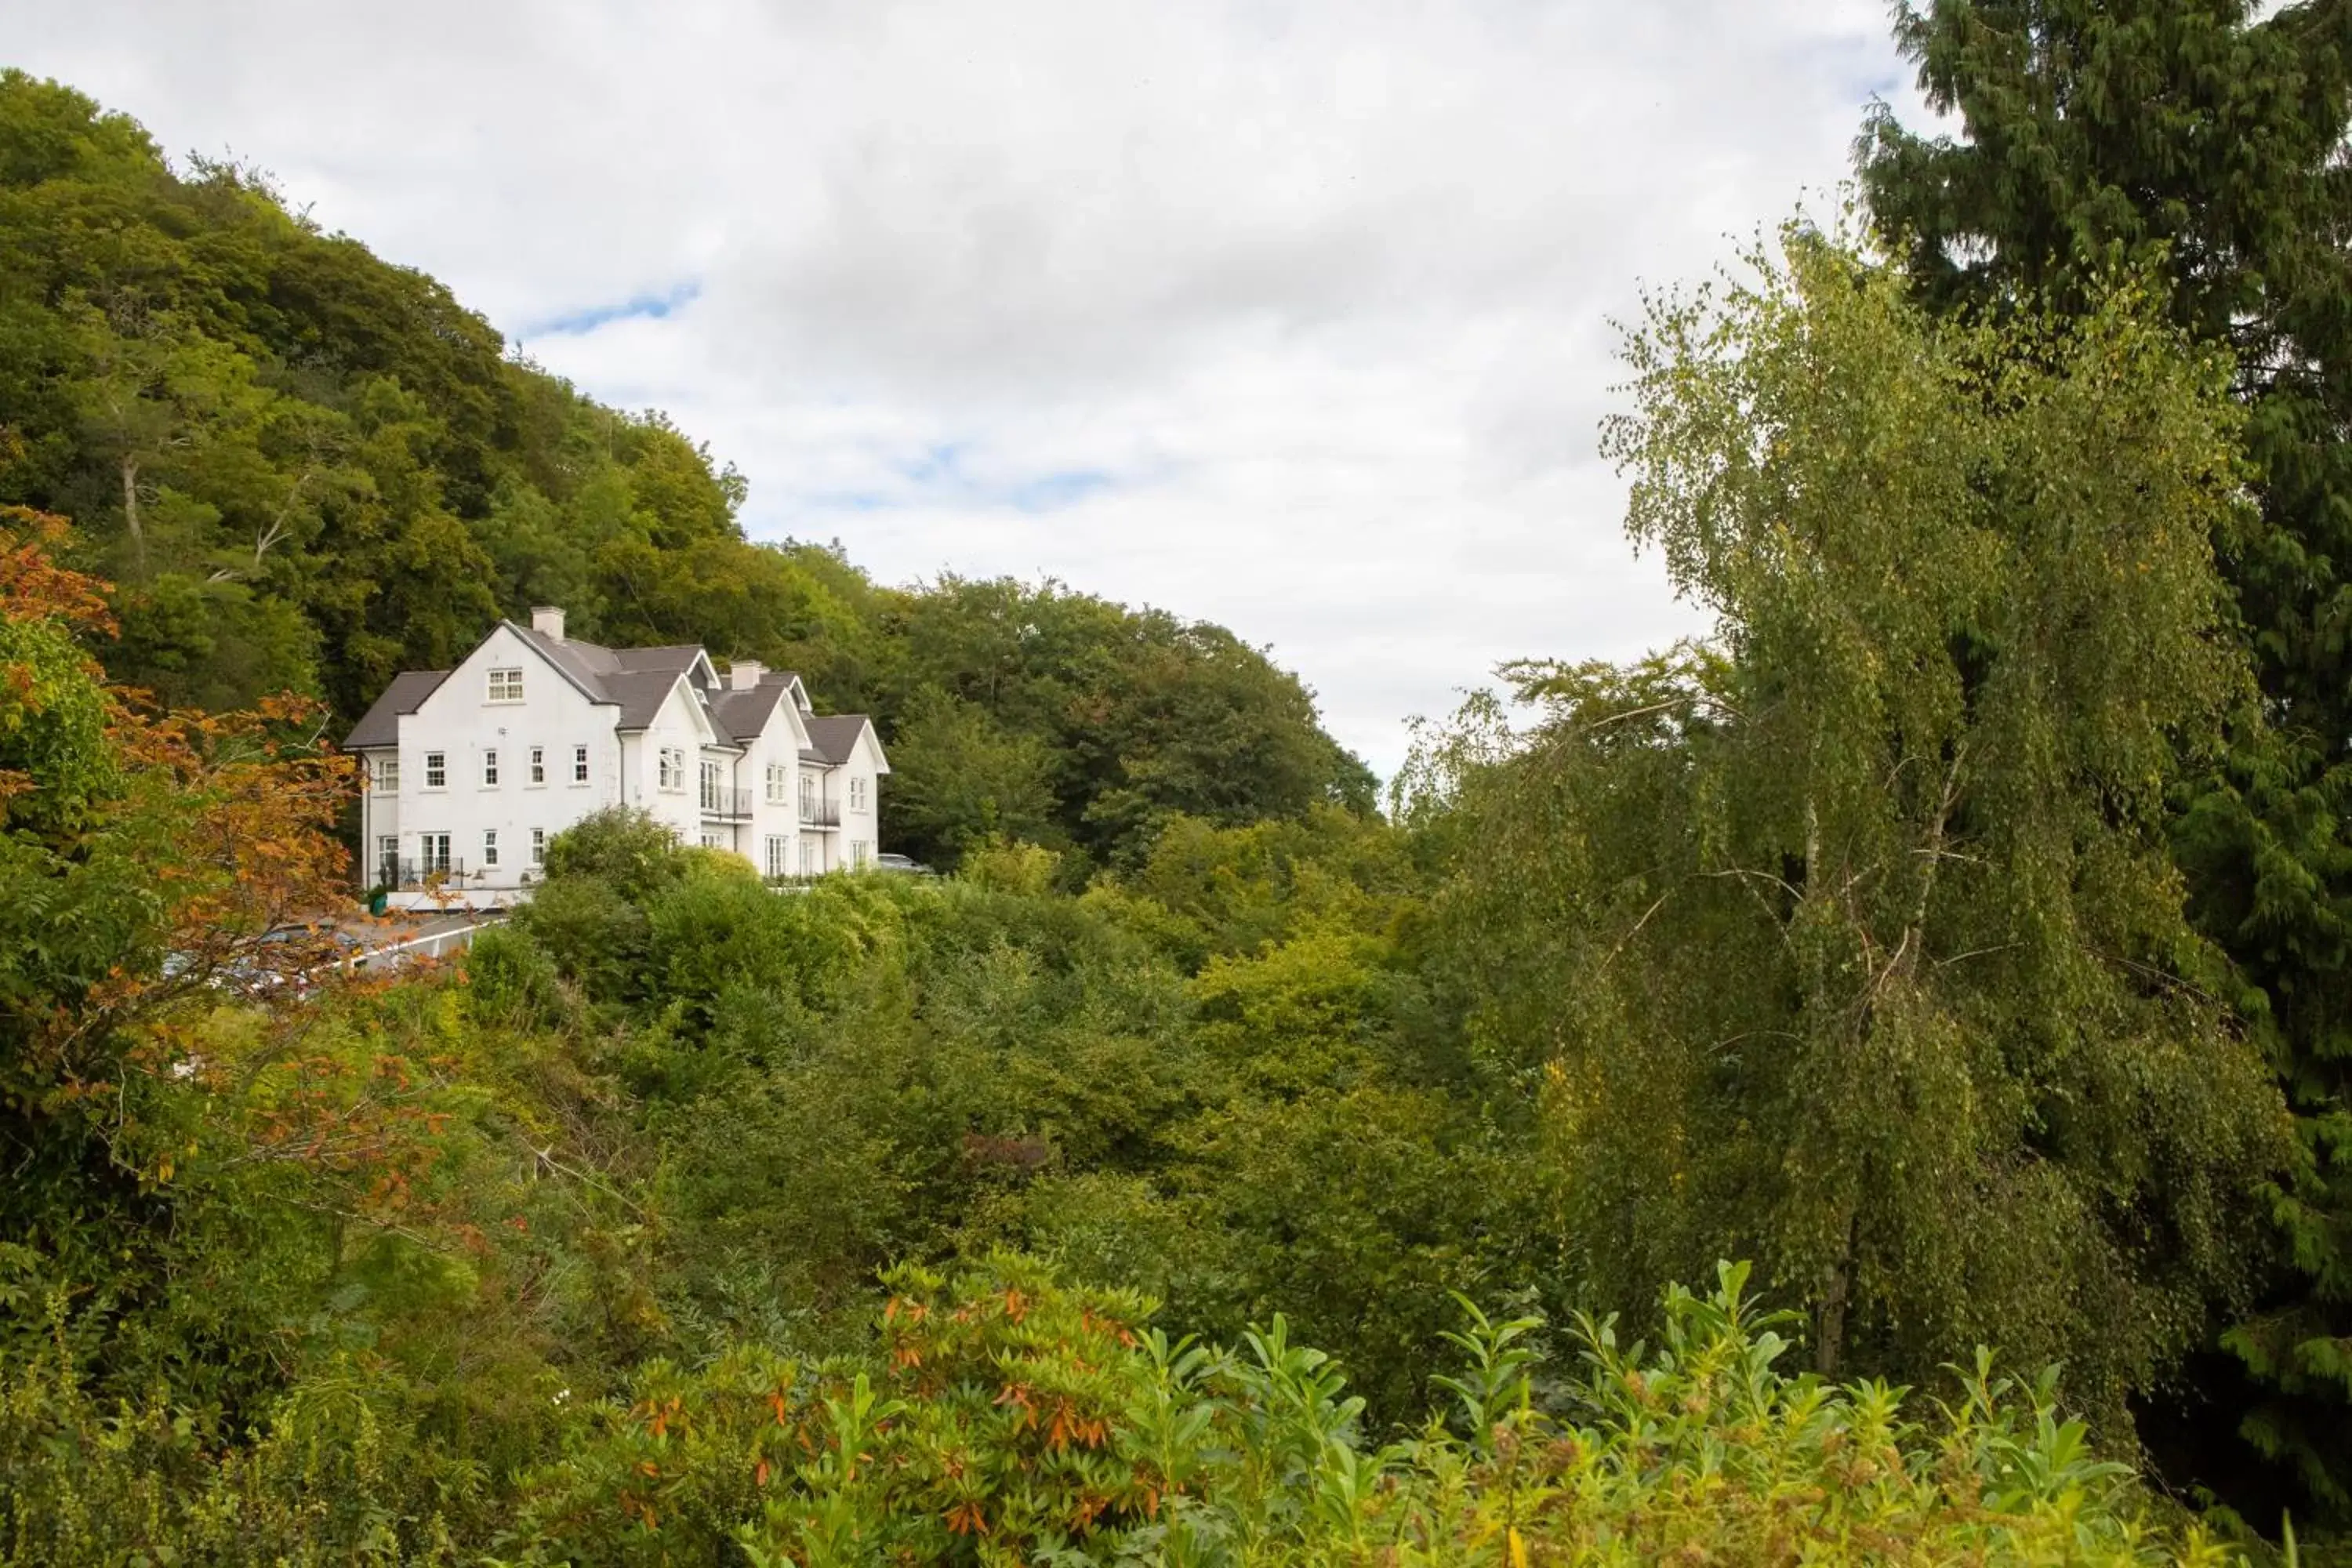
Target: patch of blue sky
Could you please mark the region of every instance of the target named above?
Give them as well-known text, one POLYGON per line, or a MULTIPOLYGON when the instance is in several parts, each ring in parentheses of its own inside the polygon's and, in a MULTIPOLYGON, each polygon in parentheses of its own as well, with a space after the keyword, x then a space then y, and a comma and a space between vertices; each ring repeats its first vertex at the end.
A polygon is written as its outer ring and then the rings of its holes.
POLYGON ((1012 510, 1034 515, 1064 510, 1117 485, 1115 475, 1098 468, 1072 468, 1012 480, 984 480, 961 469, 960 444, 929 447, 919 458, 889 466, 895 486, 808 492, 801 498, 803 504, 822 511, 865 513, 924 506, 951 506, 959 509, 1012 510))
POLYGON ((1111 475, 1097 469, 1075 469, 1045 475, 1003 490, 1002 502, 1024 512, 1037 513, 1057 510, 1075 504, 1113 485, 1111 475))
POLYGON ((966 483, 958 470, 965 446, 961 443, 950 442, 930 446, 918 458, 890 465, 894 473, 912 485, 930 487, 961 487, 966 483))
POLYGON ((801 498, 802 503, 816 510, 863 513, 881 511, 906 504, 905 499, 872 490, 845 490, 811 493, 801 498))
POLYGON ((642 293, 623 301, 590 307, 540 321, 522 329, 520 337, 583 336, 614 321, 636 319, 664 319, 698 299, 702 289, 699 280, 686 280, 661 293, 642 293))

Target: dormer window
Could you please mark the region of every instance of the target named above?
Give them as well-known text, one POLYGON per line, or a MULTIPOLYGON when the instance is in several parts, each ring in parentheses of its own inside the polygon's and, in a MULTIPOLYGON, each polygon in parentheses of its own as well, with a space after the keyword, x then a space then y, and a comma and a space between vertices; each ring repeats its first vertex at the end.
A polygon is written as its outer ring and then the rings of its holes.
POLYGON ((523 700, 523 670, 517 668, 493 668, 488 671, 488 700, 494 703, 519 702, 523 700))

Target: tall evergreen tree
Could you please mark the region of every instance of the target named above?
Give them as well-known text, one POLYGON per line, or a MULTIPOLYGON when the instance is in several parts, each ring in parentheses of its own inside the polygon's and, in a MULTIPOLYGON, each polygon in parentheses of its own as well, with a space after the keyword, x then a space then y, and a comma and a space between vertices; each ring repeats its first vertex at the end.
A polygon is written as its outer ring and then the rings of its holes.
MULTIPOLYGON (((2170 283, 2172 316, 2188 331, 2234 354, 2260 515, 2221 551, 2264 700, 2219 764, 2181 793, 2174 838, 2200 923, 2229 951, 2298 1119, 2300 1162, 2273 1195, 2278 1271, 2260 1308, 2224 1336, 2248 1377, 2221 1373, 2206 1394, 2231 1407, 2237 1429, 2329 1511, 2352 1517, 2352 4, 2314 0, 2276 10, 2241 0, 1934 0, 1897 8, 1896 35, 1932 107, 1960 121, 1958 138, 1916 135, 1879 106, 1858 147, 1864 186, 1874 215, 1905 248, 1918 289, 1941 308, 1998 307, 2030 292, 2082 302, 2103 272, 2127 259, 2152 262, 2170 283)), ((2190 1460, 2197 1480, 2221 1481, 2210 1450, 2190 1460)))

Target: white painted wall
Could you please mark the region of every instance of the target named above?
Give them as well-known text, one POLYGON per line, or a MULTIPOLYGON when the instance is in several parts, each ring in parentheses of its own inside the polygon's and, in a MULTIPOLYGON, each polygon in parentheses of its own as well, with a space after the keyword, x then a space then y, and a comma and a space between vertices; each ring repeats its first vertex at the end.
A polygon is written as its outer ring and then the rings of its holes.
POLYGON ((703 826, 699 813, 698 766, 706 747, 717 739, 682 678, 674 687, 646 730, 632 738, 633 764, 628 773, 630 792, 623 803, 643 808, 670 829, 685 845, 698 844, 703 826), (679 783, 666 790, 660 784, 659 757, 663 748, 675 749, 683 758, 679 783))
POLYGON ((835 770, 835 784, 842 799, 841 828, 837 836, 835 869, 870 867, 878 849, 878 802, 877 794, 881 758, 869 726, 848 763, 835 770))
POLYGON ((778 701, 761 734, 752 741, 738 766, 738 786, 753 791, 752 820, 741 831, 739 847, 763 876, 798 874, 802 842, 798 809, 799 752, 807 741, 794 703, 789 696, 778 701), (771 763, 781 767, 782 788, 772 799, 767 776, 771 763), (772 861, 768 847, 770 839, 780 839, 781 863, 772 861))
POLYGON ((363 877, 374 880, 375 837, 396 831, 403 861, 421 859, 421 834, 448 832, 452 867, 463 864, 468 886, 499 893, 518 889, 531 869, 532 830, 549 837, 620 798, 622 757, 614 731, 618 709, 593 701, 502 624, 411 714, 399 719, 399 793, 389 804, 394 827, 371 826, 363 877), (488 673, 497 667, 524 670, 522 701, 490 701, 488 673), (446 758, 446 784, 438 790, 427 787, 426 756, 437 751, 446 758), (588 747, 588 782, 574 783, 573 748, 588 747), (542 747, 545 782, 530 783, 530 752, 542 747), (483 756, 495 750, 499 764, 497 784, 483 784, 483 756), (498 865, 486 865, 486 834, 497 835, 498 865))

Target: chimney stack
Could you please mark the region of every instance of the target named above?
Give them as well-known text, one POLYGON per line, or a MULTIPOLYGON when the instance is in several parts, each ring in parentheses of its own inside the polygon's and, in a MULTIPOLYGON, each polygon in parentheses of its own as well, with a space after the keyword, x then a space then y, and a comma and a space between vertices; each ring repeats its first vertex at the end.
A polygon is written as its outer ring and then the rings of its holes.
POLYGON ((531 612, 531 626, 534 631, 559 644, 565 642, 565 612, 560 606, 534 606, 531 612))
POLYGON ((729 673, 730 689, 739 691, 751 690, 757 687, 765 672, 761 662, 747 659, 737 659, 730 662, 729 673))

